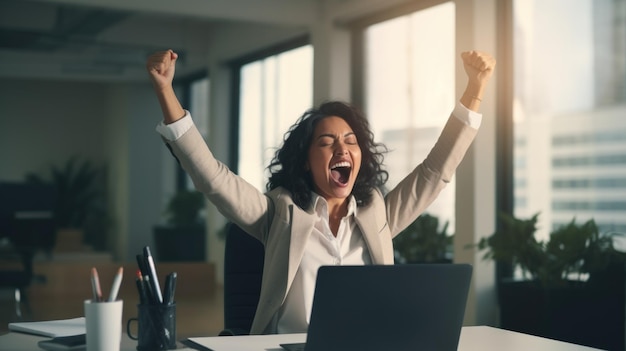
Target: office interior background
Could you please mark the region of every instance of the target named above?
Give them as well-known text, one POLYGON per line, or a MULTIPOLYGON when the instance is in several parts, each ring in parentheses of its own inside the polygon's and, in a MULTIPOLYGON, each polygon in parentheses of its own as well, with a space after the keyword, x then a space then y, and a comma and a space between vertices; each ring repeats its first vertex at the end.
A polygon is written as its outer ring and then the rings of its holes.
MULTIPOLYGON (((103 245, 116 261, 131 262, 144 245, 153 245, 152 227, 164 221, 163 212, 168 200, 180 187, 191 187, 153 129, 162 117, 143 65, 148 53, 170 48, 180 53, 175 88, 217 157, 258 187, 263 189, 266 165, 286 130, 308 107, 327 99, 347 100, 364 107, 377 138, 392 150, 386 157, 391 186, 425 157, 464 87, 465 77, 459 56, 462 51, 475 49, 492 53, 498 60, 497 70, 480 107, 485 116, 478 137, 450 185, 427 211, 450 223, 449 230, 455 234, 454 261, 474 264, 474 276, 466 313, 466 325, 497 325, 493 264, 468 245, 494 232, 497 211, 507 210, 523 218, 540 212, 539 236, 545 239, 551 230, 574 219, 581 222, 594 218, 603 232, 626 232, 626 0, 240 0, 218 1, 0 0, 0 181, 22 181, 27 173, 43 173, 75 156, 105 168, 107 223, 103 245)), ((207 230, 206 259, 215 265, 216 285, 222 282, 223 240, 218 233, 227 221, 208 203, 205 214, 207 230)))

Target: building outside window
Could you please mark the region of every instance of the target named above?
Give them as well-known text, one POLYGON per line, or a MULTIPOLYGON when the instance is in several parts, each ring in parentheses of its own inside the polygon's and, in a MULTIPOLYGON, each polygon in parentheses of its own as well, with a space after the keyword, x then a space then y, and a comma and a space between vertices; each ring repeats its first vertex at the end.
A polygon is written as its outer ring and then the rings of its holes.
POLYGON ((514 5, 514 148, 514 213, 517 217, 528 218, 539 212, 539 239, 545 240, 552 230, 575 219, 578 224, 594 218, 601 232, 626 232, 626 14, 626 0, 515 0, 514 5))

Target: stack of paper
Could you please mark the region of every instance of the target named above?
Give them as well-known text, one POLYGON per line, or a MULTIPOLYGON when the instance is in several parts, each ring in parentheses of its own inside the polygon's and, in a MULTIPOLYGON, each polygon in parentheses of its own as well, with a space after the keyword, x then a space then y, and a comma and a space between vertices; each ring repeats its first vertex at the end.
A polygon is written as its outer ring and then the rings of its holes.
POLYGON ((279 345, 282 344, 305 343, 307 334, 305 333, 297 333, 293 334, 281 334, 259 335, 231 336, 226 337, 222 336, 212 337, 195 337, 182 340, 184 345, 194 349, 220 351, 246 351, 269 350, 282 350, 279 345))
POLYGON ((85 321, 85 317, 78 317, 78 318, 58 320, 27 322, 17 322, 9 323, 9 330, 19 332, 50 337, 70 336, 84 334, 86 333, 85 321))

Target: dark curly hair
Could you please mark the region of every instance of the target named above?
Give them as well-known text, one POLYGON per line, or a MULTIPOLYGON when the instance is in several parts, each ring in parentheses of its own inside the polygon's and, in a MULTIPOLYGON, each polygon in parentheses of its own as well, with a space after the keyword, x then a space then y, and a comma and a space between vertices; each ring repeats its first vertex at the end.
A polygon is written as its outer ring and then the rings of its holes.
POLYGON ((356 135, 362 155, 362 163, 352 191, 358 206, 363 206, 370 203, 373 189, 378 188, 382 189, 388 178, 388 173, 383 168, 384 155, 387 151, 385 145, 375 142, 368 121, 360 110, 351 104, 337 101, 324 102, 318 107, 307 110, 285 134, 282 147, 276 151, 274 157, 267 168, 270 174, 268 182, 266 186, 268 191, 278 187, 282 187, 290 191, 294 203, 304 210, 311 204, 314 185, 311 173, 305 167, 308 157, 308 152, 315 129, 320 120, 332 116, 336 116, 345 120, 356 135))

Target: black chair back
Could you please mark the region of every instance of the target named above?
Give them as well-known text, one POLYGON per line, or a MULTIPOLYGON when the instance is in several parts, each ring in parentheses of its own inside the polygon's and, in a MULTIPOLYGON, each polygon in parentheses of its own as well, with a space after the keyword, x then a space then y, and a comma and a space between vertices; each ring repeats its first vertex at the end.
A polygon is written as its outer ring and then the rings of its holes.
POLYGON ((264 247, 260 242, 246 233, 237 225, 230 223, 227 232, 225 247, 224 276, 224 329, 219 335, 245 335, 249 334, 259 300, 264 262, 264 247))
MULTIPOLYGON (((30 307, 26 291, 35 277, 33 269, 33 260, 36 253, 41 250, 50 253, 55 243, 56 231, 56 222, 54 216, 54 209, 56 198, 56 190, 52 185, 38 184, 0 182, 0 239, 4 242, 0 249, 0 258, 4 261, 14 261, 21 263, 21 268, 9 268, 0 270, 0 288, 15 288, 15 312, 17 317, 22 319, 21 303, 23 301, 30 315, 30 307)), ((41 280, 45 282, 45 277, 36 276, 41 280)))

